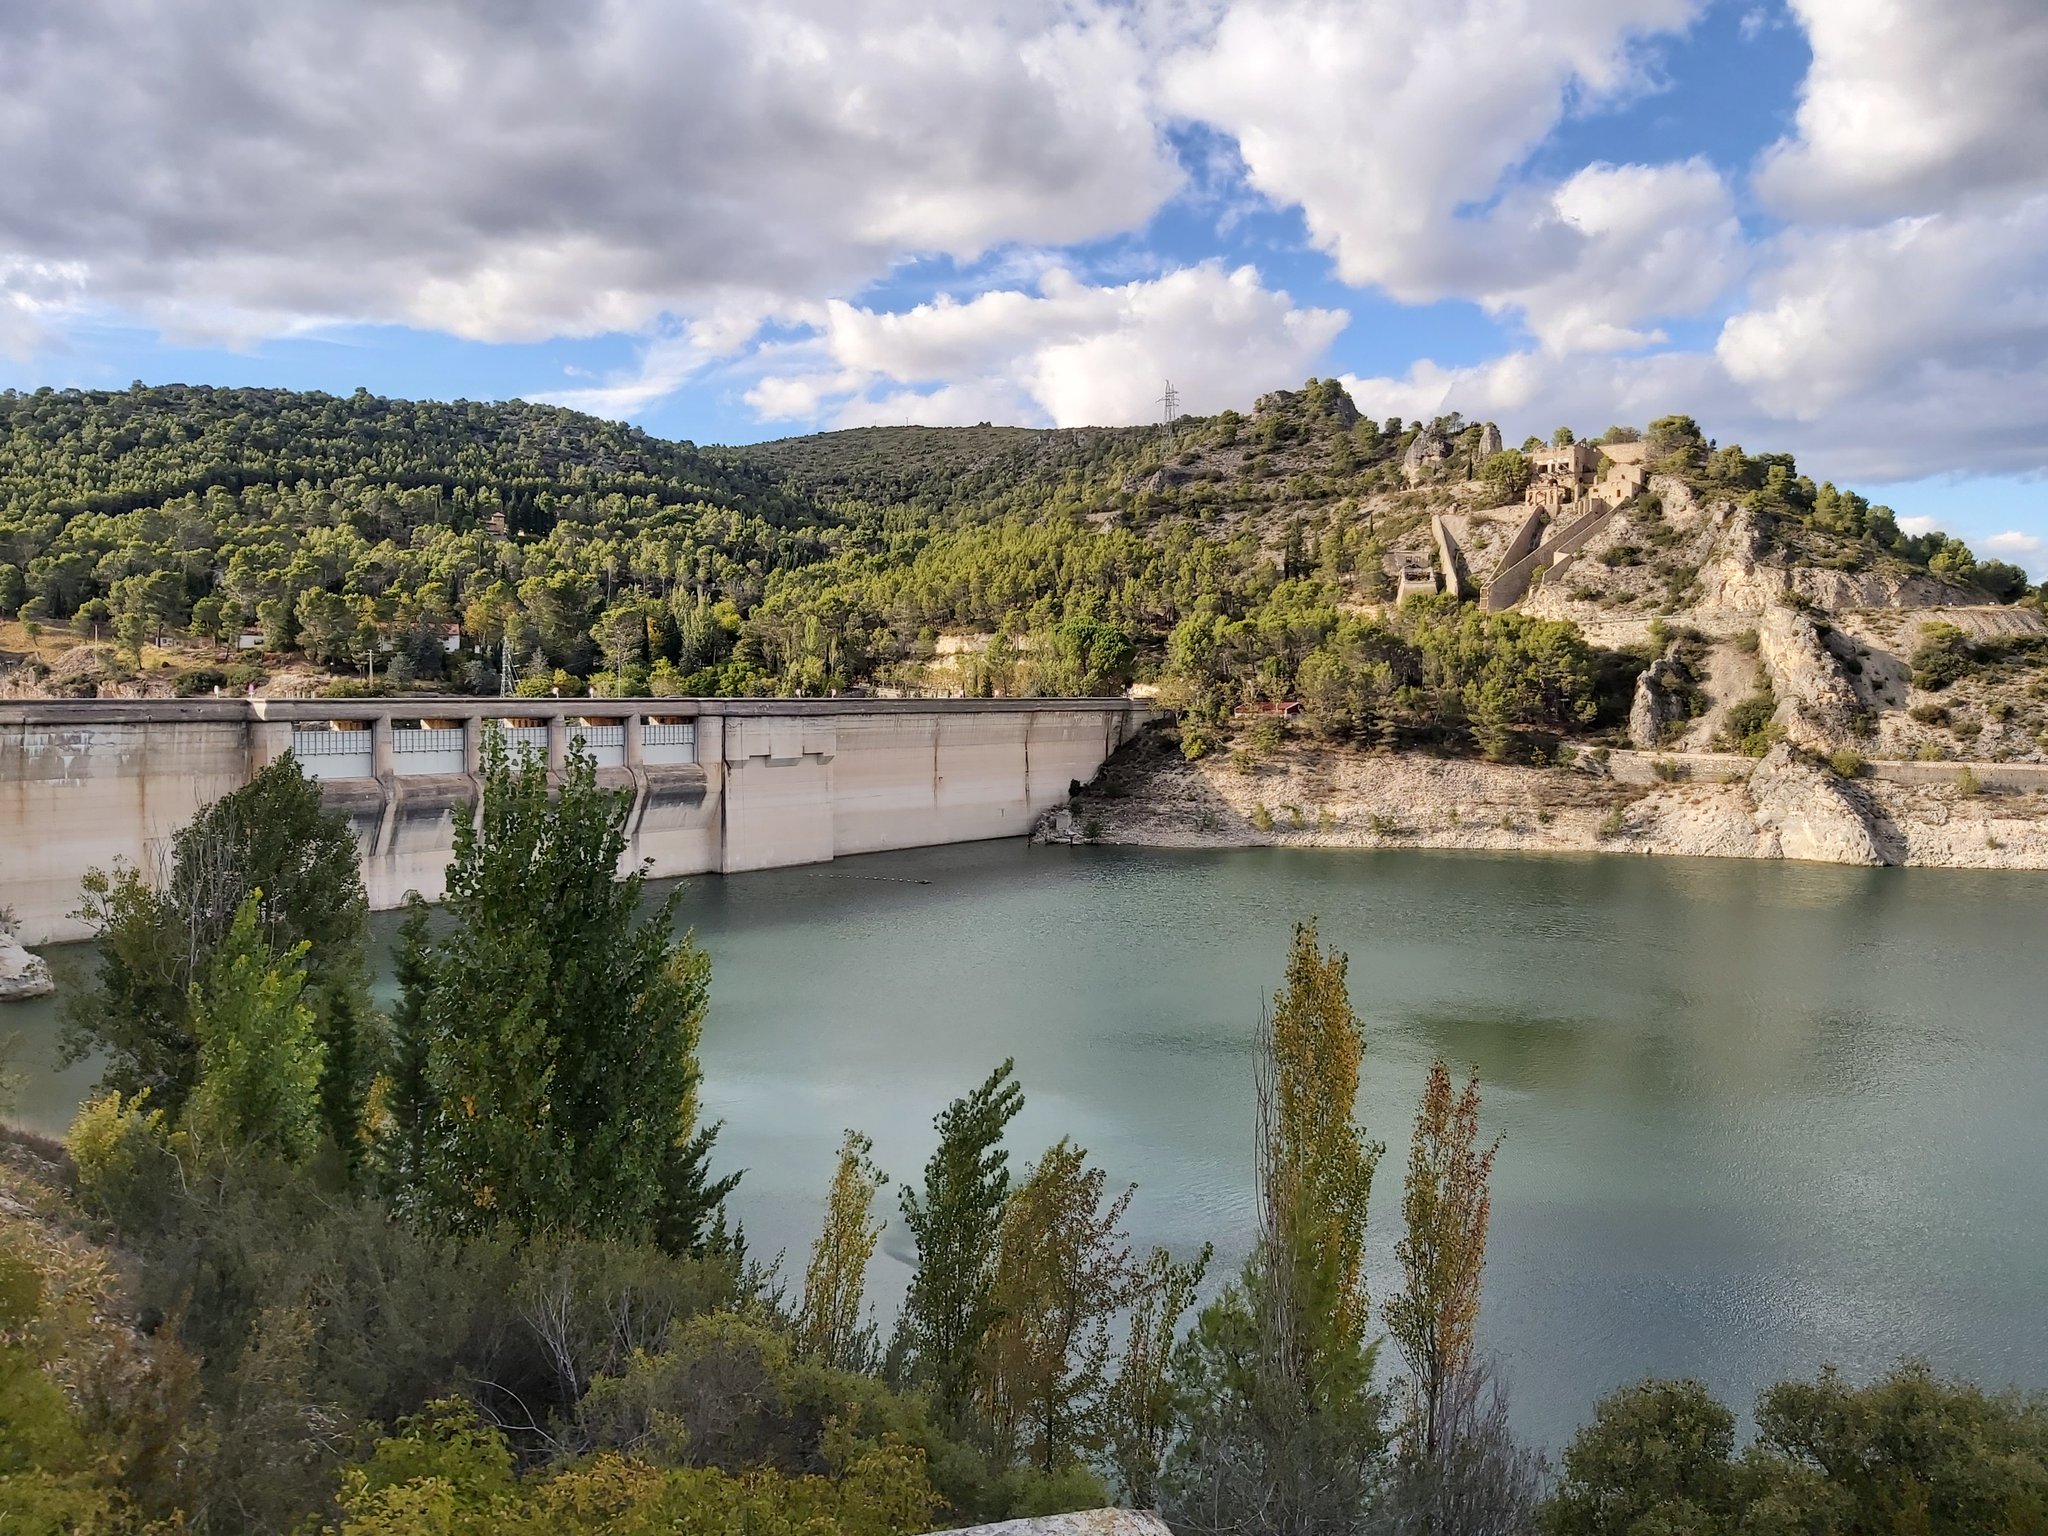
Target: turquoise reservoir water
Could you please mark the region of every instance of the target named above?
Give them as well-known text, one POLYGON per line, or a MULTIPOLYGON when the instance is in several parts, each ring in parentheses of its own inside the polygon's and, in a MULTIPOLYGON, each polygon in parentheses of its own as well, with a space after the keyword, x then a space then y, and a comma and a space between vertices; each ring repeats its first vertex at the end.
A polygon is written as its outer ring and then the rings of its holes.
MULTIPOLYGON (((1068 1133, 1137 1191, 1133 1236, 1187 1250, 1213 1238, 1222 1266, 1240 1261, 1251 1225, 1250 1039, 1296 917, 1319 915, 1325 940, 1350 952, 1353 999, 1369 1030, 1361 1114, 1389 1149, 1376 1189, 1372 1265, 1378 1291, 1389 1285, 1406 1140, 1422 1075, 1433 1053, 1482 1072, 1489 1129, 1503 1133, 1481 1330, 1509 1376, 1518 1423, 1532 1438, 1559 1445, 1607 1389, 1649 1373, 1699 1375, 1741 1409, 1764 1382, 1833 1362, 1860 1376, 1914 1353, 1990 1384, 2048 1385, 2048 875, 1851 869, 1737 862, 1264 850, 1205 853, 1027 847, 1010 842, 884 856, 685 885, 683 911, 714 956, 713 1006, 704 1044, 707 1108, 725 1121, 718 1163, 748 1169, 735 1203, 758 1253, 786 1250, 798 1279, 842 1128, 862 1128, 897 1179, 914 1178, 931 1145, 931 1115, 1011 1054, 1030 1099, 1011 1136, 1018 1162, 1068 1133)), ((59 1129, 91 1072, 41 1072, 55 1011, 37 1004, 0 1015, 24 1035, 29 1084, 16 1118, 59 1129)), ((900 1230, 892 1225, 873 1282, 888 1307, 908 1276, 900 1230)), ((60 974, 86 962, 75 949, 57 954, 60 974)))

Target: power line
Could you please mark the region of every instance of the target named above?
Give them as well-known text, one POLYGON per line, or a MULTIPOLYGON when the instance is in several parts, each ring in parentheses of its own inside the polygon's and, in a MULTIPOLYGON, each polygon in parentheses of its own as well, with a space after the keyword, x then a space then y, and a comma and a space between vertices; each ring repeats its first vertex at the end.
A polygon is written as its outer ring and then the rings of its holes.
POLYGON ((1179 412, 1179 393, 1168 378, 1164 383, 1164 390, 1159 402, 1162 407, 1162 423, 1163 436, 1169 445, 1173 440, 1173 424, 1179 412))

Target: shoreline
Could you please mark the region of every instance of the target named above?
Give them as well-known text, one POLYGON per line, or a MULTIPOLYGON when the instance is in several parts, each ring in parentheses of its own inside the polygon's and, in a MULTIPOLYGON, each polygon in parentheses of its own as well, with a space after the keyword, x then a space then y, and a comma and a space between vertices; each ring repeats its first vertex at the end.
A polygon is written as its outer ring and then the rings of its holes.
POLYGON ((1763 758, 1614 752, 1601 761, 1582 753, 1579 766, 1543 768, 1290 743, 1248 772, 1229 766, 1219 754, 1191 763, 1152 733, 1119 755, 1068 806, 1040 818, 1035 840, 1172 848, 1295 847, 1354 849, 1419 848, 1767 859, 1855 865, 2048 870, 2048 772, 2035 765, 1886 763, 1850 780, 1781 746, 1763 758))

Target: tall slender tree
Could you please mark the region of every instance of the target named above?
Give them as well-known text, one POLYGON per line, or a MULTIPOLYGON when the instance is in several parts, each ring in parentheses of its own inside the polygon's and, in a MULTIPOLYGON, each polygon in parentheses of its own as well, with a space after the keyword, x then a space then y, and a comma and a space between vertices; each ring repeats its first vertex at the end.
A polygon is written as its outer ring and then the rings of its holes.
POLYGON ((828 1195, 825 1220, 807 1267, 796 1331, 799 1348, 810 1357, 840 1370, 866 1370, 876 1362, 875 1327, 862 1319, 866 1274, 885 1224, 873 1217, 874 1200, 888 1178, 871 1162, 872 1142, 858 1131, 846 1131, 828 1195))
POLYGON ((1405 1236, 1396 1247, 1405 1285, 1383 1310, 1387 1328, 1408 1366, 1413 1434, 1419 1454, 1434 1460, 1446 1455, 1444 1403, 1456 1380, 1472 1368, 1490 1204, 1490 1174, 1501 1141, 1480 1145, 1480 1084, 1475 1070, 1461 1091, 1455 1088, 1446 1064, 1433 1060, 1416 1122, 1404 1190, 1405 1236))
POLYGON ((917 1376, 929 1385, 942 1412, 957 1421, 970 1409, 983 1342, 997 1315, 993 1295, 994 1261, 1002 1214, 1012 1187, 1002 1137, 1023 1104, 1023 1092, 1013 1078, 1014 1060, 1005 1060, 979 1087, 950 1104, 934 1121, 941 1138, 925 1169, 922 1193, 907 1187, 900 1193, 903 1218, 917 1244, 918 1268, 907 1293, 901 1322, 917 1376))
POLYGON ((1105 1424, 1108 1458, 1134 1507, 1151 1507, 1158 1501, 1161 1473, 1178 1422, 1176 1385, 1170 1368, 1183 1320, 1193 1303, 1214 1251, 1207 1243, 1192 1261, 1176 1261, 1164 1247, 1153 1249, 1133 1284, 1128 1328, 1118 1368, 1108 1387, 1105 1424))
POLYGON ((431 1075, 432 1034, 428 1011, 433 978, 429 908, 418 892, 408 892, 406 914, 399 931, 394 964, 398 995, 390 1020, 389 1046, 381 1092, 385 1122, 379 1129, 378 1151, 380 1170, 391 1195, 402 1202, 416 1198, 424 1186, 427 1143, 433 1132, 438 1103, 431 1075))
POLYGON ((1323 1536, 1360 1529, 1385 1468, 1386 1403, 1373 1381, 1377 1342, 1370 1337, 1363 1251, 1372 1179, 1382 1149, 1353 1118, 1365 1037, 1348 999, 1346 956, 1321 950, 1313 922, 1296 927, 1284 985, 1264 1020, 1255 1066, 1260 1233, 1239 1281, 1203 1311, 1176 1367, 1190 1416, 1169 1469, 1167 1496, 1178 1529, 1273 1536, 1323 1536))

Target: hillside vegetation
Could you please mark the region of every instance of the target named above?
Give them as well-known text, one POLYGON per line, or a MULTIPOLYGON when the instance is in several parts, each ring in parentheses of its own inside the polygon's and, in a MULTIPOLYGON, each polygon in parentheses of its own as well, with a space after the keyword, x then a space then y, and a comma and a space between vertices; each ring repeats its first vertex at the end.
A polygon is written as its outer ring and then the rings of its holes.
POLYGON ((0 645, 15 653, 14 692, 500 690, 573 693, 1110 692, 1149 683, 1182 709, 1191 752, 1222 742, 1231 713, 1249 702, 1298 699, 1326 738, 1541 756, 1563 740, 1621 736, 1647 713, 1658 744, 1757 747, 1775 729, 1810 744, 1954 755, 2036 753, 2042 729, 2039 603, 2022 573, 1940 535, 1905 537, 1888 510, 1800 474, 1792 458, 1712 443, 1684 416, 1648 426, 1648 490, 1622 507, 1572 564, 1499 613, 1446 595, 1393 604, 1398 587, 1443 581, 1434 518, 1466 519, 1457 565, 1469 588, 1485 585, 1487 508, 1519 508, 1532 461, 1477 423, 1372 421, 1330 380, 1231 413, 1123 429, 869 428, 730 449, 701 449, 554 408, 174 387, 0 395, 0 645))

